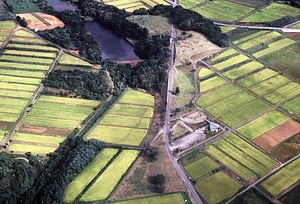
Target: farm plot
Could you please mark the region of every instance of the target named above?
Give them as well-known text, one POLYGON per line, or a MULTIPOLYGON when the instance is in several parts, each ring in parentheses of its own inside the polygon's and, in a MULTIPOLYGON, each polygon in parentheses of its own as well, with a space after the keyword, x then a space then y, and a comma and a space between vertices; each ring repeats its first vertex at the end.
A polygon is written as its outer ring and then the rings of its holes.
POLYGON ((106 199, 109 195, 115 188, 123 176, 135 160, 139 153, 139 151, 135 150, 123 150, 109 165, 105 170, 97 179, 93 184, 85 193, 80 199, 80 201, 87 202, 106 199))
POLYGON ((204 199, 207 203, 218 203, 231 197, 243 186, 231 178, 226 174, 222 172, 218 172, 218 173, 212 175, 196 183, 195 187, 197 191, 204 199))
POLYGON ((238 84, 247 88, 252 86, 258 83, 274 76, 278 74, 278 73, 270 69, 264 69, 260 71, 246 77, 237 81, 238 84))
MULTIPOLYGON (((18 91, 12 90, 8 90, 0 89, 0 96, 6 97, 19 98, 30 99, 32 95, 32 92, 29 92, 17 90, 18 91)), ((1 79, 1 74, 0 77, 1 79)))
POLYGON ((196 7, 191 10, 193 10, 199 13, 205 17, 216 21, 227 22, 231 22, 235 20, 237 20, 253 10, 253 8, 252 8, 238 4, 232 2, 221 0, 218 0, 214 1, 210 1, 204 5, 199 7, 196 7))
POLYGON ((22 44, 10 43, 7 46, 7 48, 11 49, 24 50, 38 51, 45 52, 56 52, 59 50, 56 48, 51 46, 41 45, 22 44))
POLYGON ((146 9, 154 7, 156 5, 161 4, 165 5, 169 5, 169 3, 163 0, 137 0, 133 1, 129 0, 104 0, 105 5, 106 4, 115 6, 119 8, 120 9, 124 9, 131 12, 137 9, 142 8, 146 8, 146 9))
POLYGON ((296 115, 300 113, 300 96, 288 102, 281 106, 281 108, 285 109, 286 110, 290 113, 296 115))
POLYGON ((40 84, 41 80, 42 79, 32 78, 24 77, 20 77, 10 76, 0 75, 0 81, 5 82, 13 83, 28 84, 36 85, 40 84))
POLYGON ((205 0, 181 0, 179 1, 179 5, 180 5, 184 8, 189 9, 201 3, 205 2, 205 0))
POLYGON ((233 66, 246 61, 250 59, 248 56, 242 54, 238 54, 240 55, 234 56, 232 57, 216 64, 211 65, 214 66, 212 67, 218 70, 222 70, 221 71, 225 69, 233 66))
POLYGON ((230 70, 223 73, 223 75, 231 79, 236 79, 242 76, 264 67, 264 65, 256 61, 251 61, 247 63, 230 70))
POLYGON ((213 161, 213 160, 206 156, 186 166, 184 166, 184 168, 189 175, 194 179, 200 178, 201 177, 209 173, 213 170, 218 168, 219 166, 218 164, 213 161))
POLYGON ((206 93, 200 96, 196 103, 199 107, 206 107, 226 98, 234 94, 239 91, 240 91, 240 89, 232 84, 226 84, 226 85, 206 93))
POLYGON ((102 169, 104 169, 117 153, 118 151, 119 150, 115 149, 106 148, 100 151, 100 152, 75 178, 67 187, 65 190, 64 195, 63 201, 67 203, 73 203, 75 200, 79 195, 86 187, 99 173, 102 169))
POLYGON ((104 117, 100 120, 98 125, 86 136, 86 139, 90 139, 93 138, 110 143, 122 144, 127 145, 139 145, 145 136, 147 134, 153 112, 154 99, 151 95, 130 89, 127 89, 125 93, 120 99, 104 117))
POLYGON ((37 37, 31 32, 29 32, 25 30, 21 29, 17 30, 14 34, 15 36, 30 37, 37 37))
MULTIPOLYGON (((266 34, 270 32, 268 31, 259 31, 257 32, 252 33, 252 31, 250 34, 246 34, 246 37, 245 34, 238 35, 238 37, 237 37, 238 39, 234 39, 233 42, 233 44, 240 44, 244 42, 249 41, 253 39, 257 38, 266 34)), ((234 38, 236 38, 235 36, 234 38)))
POLYGON ((139 198, 135 199, 127 200, 112 202, 114 204, 134 204, 139 203, 146 204, 161 203, 165 203, 165 204, 169 203, 184 204, 186 203, 181 193, 167 193, 169 194, 164 194, 155 196, 139 198))
POLYGON ((275 90, 283 85, 291 82, 291 80, 281 75, 276 75, 259 83, 249 88, 249 90, 250 90, 256 94, 260 95, 260 96, 265 94, 273 90, 275 90))
POLYGON ((41 71, 45 71, 49 69, 51 67, 46 65, 29 64, 13 62, 10 62, 0 61, 0 68, 7 68, 20 69, 24 70, 41 71))
POLYGON ((3 54, 7 55, 22 56, 34 57, 47 58, 54 59, 56 57, 56 53, 54 52, 38 52, 30 51, 32 52, 17 50, 9 49, 5 49, 3 53, 3 54))
POLYGON ((0 69, 0 75, 5 75, 12 76, 23 77, 40 78, 40 79, 44 78, 45 74, 42 72, 34 72, 26 70, 7 69, 0 69))
POLYGON ((275 110, 274 110, 254 120, 236 130, 239 132, 247 138, 251 140, 268 131, 280 124, 288 120, 289 119, 288 116, 285 115, 275 110))
POLYGON ((293 40, 288 38, 284 38, 277 41, 271 43, 267 45, 264 49, 254 53, 253 56, 259 58, 266 55, 278 50, 280 50, 286 47, 295 43, 297 42, 293 40))
POLYGON ((16 141, 22 141, 32 143, 39 143, 45 145, 45 146, 50 145, 50 146, 54 144, 55 146, 59 146, 57 145, 64 140, 64 138, 51 136, 43 136, 35 134, 22 133, 18 133, 14 136, 13 140, 15 144, 16 141))
POLYGON ((27 44, 29 43, 41 45, 45 45, 48 43, 44 40, 39 38, 33 37, 28 37, 18 36, 14 36, 10 38, 10 42, 13 43, 27 44))
POLYGON ((242 22, 267 22, 276 20, 286 16, 298 16, 300 13, 300 9, 290 6, 286 4, 274 3, 273 3, 268 6, 262 9, 263 10, 258 10, 253 14, 249 16, 242 20, 242 22))
POLYGON ((237 44, 237 45, 240 49, 247 50, 251 48, 255 47, 261 44, 263 44, 274 39, 282 36, 283 35, 278 32, 274 31, 267 33, 263 35, 256 37, 241 43, 237 44))
POLYGON ((0 87, 3 89, 14 90, 27 91, 31 91, 33 92, 37 87, 35 85, 23 84, 14 83, 2 82, 0 80, 0 87))
POLYGON ((22 144, 16 143, 11 143, 9 147, 9 150, 14 152, 15 153, 19 154, 20 153, 30 152, 34 154, 42 154, 44 155, 50 152, 52 152, 58 147, 52 147, 42 146, 34 145, 23 143, 22 144))
POLYGON ((92 108, 98 105, 99 105, 99 101, 93 100, 79 99, 75 98, 57 97, 45 95, 41 95, 39 101, 54 103, 69 105, 78 106, 87 106, 92 108))
POLYGON ((300 167, 299 169, 300 163, 300 158, 299 158, 294 161, 281 169, 274 174, 269 177, 264 181, 260 184, 260 185, 274 196, 277 196, 285 190, 300 180, 300 167))
POLYGON ((81 59, 78 57, 65 53, 61 56, 61 57, 59 61, 59 65, 68 66, 68 65, 75 66, 73 65, 77 66, 92 67, 92 65, 86 61, 82 59, 81 59))
POLYGON ((270 93, 263 96, 264 98, 274 104, 279 104, 297 95, 299 95, 299 90, 300 86, 299 84, 294 82, 291 82, 287 84, 275 90, 274 90, 270 93))
POLYGON ((15 28, 15 23, 12 21, 0 21, 0 30, 11 30, 15 28))
POLYGON ((219 54, 216 56, 212 58, 212 62, 215 62, 225 58, 229 57, 238 53, 239 52, 235 49, 233 48, 229 48, 223 51, 219 54))
POLYGON ((198 78, 201 80, 203 80, 212 76, 213 74, 214 76, 214 72, 211 70, 205 67, 201 67, 199 72, 198 74, 198 78))
POLYGON ((220 77, 218 76, 214 76, 214 77, 207 79, 203 80, 205 81, 200 81, 200 92, 202 93, 219 86, 226 83, 226 81, 220 77))

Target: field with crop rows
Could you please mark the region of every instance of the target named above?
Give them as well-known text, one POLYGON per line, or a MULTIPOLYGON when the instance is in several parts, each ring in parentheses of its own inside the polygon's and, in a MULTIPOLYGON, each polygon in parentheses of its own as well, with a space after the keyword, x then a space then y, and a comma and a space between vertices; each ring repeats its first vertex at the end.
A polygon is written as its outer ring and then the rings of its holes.
POLYGON ((124 175, 135 160, 139 153, 139 151, 137 150, 124 150, 119 154, 118 154, 116 158, 115 157, 111 163, 110 161, 104 170, 95 181, 83 195, 80 199, 80 201, 87 202, 106 199, 115 188, 124 175))
POLYGON ((260 184, 262 187, 272 194, 272 195, 277 196, 282 192, 300 180, 300 167, 299 169, 300 163, 300 158, 299 158, 294 161, 281 169, 269 177, 260 184))
POLYGON ((246 61, 250 58, 242 54, 239 54, 239 55, 231 57, 225 60, 212 65, 215 69, 219 70, 223 71, 222 70, 235 65, 246 61))
POLYGON ((254 9, 240 4, 239 4, 228 1, 222 0, 218 0, 214 1, 210 1, 202 6, 198 7, 193 7, 195 8, 191 9, 199 13, 205 17, 216 21, 227 22, 231 22, 239 19, 245 15, 253 10, 254 9))
POLYGON ((135 199, 127 200, 112 202, 114 204, 133 204, 140 203, 145 204, 164 203, 169 203, 184 204, 186 203, 181 193, 169 193, 167 194, 160 194, 156 196, 147 197, 139 198, 135 199))
POLYGON ((86 138, 89 139, 93 138, 110 143, 112 143, 138 146, 141 142, 147 133, 151 120, 153 112, 154 100, 153 96, 131 89, 127 89, 124 94, 119 100, 108 112, 100 121, 98 125, 88 134, 86 138))
POLYGON ((195 6, 205 2, 205 0, 180 0, 178 1, 179 5, 180 5, 184 8, 189 9, 195 6))
POLYGON ((61 56, 61 57, 59 61, 59 65, 66 66, 77 66, 88 67, 92 67, 92 65, 86 61, 84 60, 69 54, 65 53, 61 56))
POLYGON ((82 122, 93 110, 93 108, 100 102, 82 99, 64 98, 52 96, 42 95, 38 101, 33 105, 27 116, 24 120, 19 132, 13 139, 12 145, 8 148, 12 151, 23 152, 29 151, 35 154, 47 154, 50 146, 55 149, 65 138, 68 134, 82 122), (24 151, 22 151, 22 145, 24 145, 24 151))
POLYGON ((298 115, 300 112, 300 96, 282 105, 281 107, 286 110, 290 113, 294 115, 298 115))
POLYGON ((205 67, 201 67, 199 72, 198 74, 198 78, 201 80, 205 80, 203 79, 207 78, 211 77, 214 73, 213 71, 205 67))
POLYGON ((12 21, 0 21, 0 47, 2 44, 6 39, 9 35, 11 30, 15 28, 15 23, 12 21))
POLYGON ((104 0, 103 2, 106 4, 115 6, 119 8, 120 9, 124 9, 129 12, 132 12, 137 9, 142 8, 148 9, 153 7, 159 4, 168 5, 170 4, 163 0, 133 0, 135 1, 129 0, 104 0))
POLYGON ((218 173, 212 175, 201 180, 196 183, 195 187, 197 191, 204 199, 207 203, 218 203, 231 197, 243 186, 234 180, 226 174, 222 172, 218 172, 218 173))
POLYGON ((226 81, 220 77, 219 76, 215 76, 213 77, 212 77, 208 79, 206 79, 202 81, 200 81, 200 92, 205 92, 211 89, 226 83, 226 81))
POLYGON ((268 6, 262 9, 257 11, 253 14, 249 16, 242 20, 242 22, 267 22, 276 20, 286 16, 299 16, 300 14, 300 9, 281 3, 283 4, 277 3, 273 3, 268 6))
POLYGON ((213 58, 212 57, 212 62, 217 62, 215 61, 224 60, 222 59, 227 58, 237 54, 239 52, 235 49, 233 48, 229 48, 223 51, 219 54, 213 58))
POLYGON ((248 74, 264 67, 264 65, 256 61, 251 61, 247 63, 233 68, 223 73, 223 75, 231 79, 236 79, 240 77, 248 74))

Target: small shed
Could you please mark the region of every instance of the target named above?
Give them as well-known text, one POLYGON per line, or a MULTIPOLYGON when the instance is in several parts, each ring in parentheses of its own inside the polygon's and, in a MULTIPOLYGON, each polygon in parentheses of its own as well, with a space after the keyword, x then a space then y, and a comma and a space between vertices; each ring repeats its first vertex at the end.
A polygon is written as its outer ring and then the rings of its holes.
POLYGON ((218 132, 220 129, 220 125, 218 124, 213 122, 209 122, 209 130, 214 132, 218 132))

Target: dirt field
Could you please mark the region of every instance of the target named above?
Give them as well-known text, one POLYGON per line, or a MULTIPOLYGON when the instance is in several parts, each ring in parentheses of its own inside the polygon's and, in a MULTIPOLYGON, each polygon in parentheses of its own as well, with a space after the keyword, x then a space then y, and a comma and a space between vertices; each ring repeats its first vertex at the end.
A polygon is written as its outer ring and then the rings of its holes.
POLYGON ((149 185, 147 181, 148 176, 153 176, 159 174, 163 174, 165 177, 165 193, 170 192, 174 192, 183 191, 187 192, 187 189, 168 157, 163 144, 164 140, 163 134, 159 136, 152 146, 159 147, 159 156, 157 161, 153 162, 148 162, 145 158, 140 156, 135 163, 128 174, 123 181, 116 190, 114 194, 110 198, 110 200, 120 200, 129 199, 148 196, 153 195, 157 195, 149 190, 149 185))
POLYGON ((70 135, 71 130, 63 128, 55 128, 35 126, 27 125, 22 125, 22 126, 19 131, 25 133, 37 134, 42 135, 56 136, 61 137, 66 137, 69 133, 70 135))
POLYGON ((277 145, 283 141, 287 139, 300 131, 300 124, 295 121, 291 119, 276 127, 262 135, 254 139, 253 142, 255 143, 266 150, 270 150, 273 147, 277 145))
POLYGON ((296 40, 300 40, 300 33, 286 33, 287 36, 291 38, 296 40))
POLYGON ((27 23, 28 23, 28 27, 31 29, 35 29, 37 28, 41 31, 45 30, 49 30, 53 29, 57 27, 64 27, 64 23, 57 18, 51 15, 46 14, 42 13, 33 13, 38 16, 42 19, 44 19, 45 22, 42 21, 34 16, 30 13, 25 13, 23 14, 17 14, 22 18, 24 17, 27 23), (45 23, 46 22, 48 23, 45 23))

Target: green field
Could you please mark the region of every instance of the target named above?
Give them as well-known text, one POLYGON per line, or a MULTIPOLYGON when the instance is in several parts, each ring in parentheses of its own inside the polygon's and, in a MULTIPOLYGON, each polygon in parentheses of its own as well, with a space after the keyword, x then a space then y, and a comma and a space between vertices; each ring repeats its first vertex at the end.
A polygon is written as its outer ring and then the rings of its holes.
POLYGON ((11 30, 15 28, 15 23, 12 21, 0 21, 0 30, 11 30))
POLYGON ((151 107, 135 105, 125 104, 115 104, 111 110, 110 109, 109 114, 120 115, 125 115, 129 116, 142 117, 151 118, 153 114, 153 108, 151 107))
POLYGON ((231 79, 235 79, 247 74, 251 72, 264 67, 264 65, 256 61, 252 61, 247 63, 230 70, 223 73, 223 75, 231 79))
POLYGON ((87 106, 95 107, 95 106, 99 105, 99 101, 92 100, 80 99, 74 98, 60 97, 44 95, 41 95, 40 100, 40 101, 56 103, 68 104, 69 105, 87 106))
POLYGON ((149 94, 134 90, 130 88, 126 90, 124 94, 120 99, 118 102, 119 103, 123 103, 137 105, 142 105, 149 106, 153 107, 154 103, 154 97, 149 94))
POLYGON ((62 142, 65 138, 56 137, 52 136, 43 136, 34 134, 20 133, 15 133, 17 134, 13 137, 13 141, 17 140, 18 141, 30 142, 34 143, 51 144, 58 144, 62 142))
POLYGON ((47 120, 48 118, 65 119, 75 121, 81 121, 86 118, 88 114, 79 113, 75 112, 61 111, 48 110, 42 109, 36 109, 35 107, 29 112, 28 116, 37 117, 41 117, 41 116, 47 120))
POLYGON ((16 113, 20 114, 22 111, 24 107, 22 106, 14 106, 10 104, 1 104, 0 107, 0 112, 5 113, 16 113))
POLYGON ((237 107, 241 106, 246 103, 253 100, 255 97, 251 95, 244 91, 240 91, 234 94, 233 94, 226 98, 211 105, 206 107, 205 110, 211 114, 215 116, 220 116, 224 113, 226 113, 237 108, 237 107))
POLYGON ((179 0, 179 5, 180 5, 184 8, 188 9, 197 5, 201 3, 205 2, 205 0, 179 0))
POLYGON ((237 81, 237 83, 241 85, 242 86, 246 87, 250 87, 260 82, 278 74, 278 73, 270 69, 264 69, 260 71, 246 77, 237 81))
POLYGON ((141 142, 147 133, 147 130, 143 129, 128 128, 122 127, 117 127, 101 125, 90 131, 92 132, 86 136, 86 139, 92 139, 92 138, 100 140, 105 142, 117 144, 132 145, 138 146, 141 142))
POLYGON ((239 63, 241 63, 249 59, 249 57, 245 55, 241 54, 240 54, 236 56, 234 56, 223 61, 216 64, 211 65, 214 66, 212 67, 218 70, 222 70, 228 67, 229 67, 233 66, 239 63))
POLYGON ((86 66, 91 67, 92 65, 86 61, 82 59, 81 59, 78 57, 73 56, 69 54, 64 53, 61 57, 59 61, 59 64, 62 65, 71 65, 75 66, 73 65, 80 66, 86 66))
POLYGON ((218 203, 233 196, 233 195, 243 186, 231 178, 226 174, 222 172, 217 173, 198 182, 197 182, 195 187, 199 194, 204 198, 207 203, 218 203))
MULTIPOLYGON (((271 31, 259 31, 257 32, 252 33, 251 31, 251 34, 246 34, 246 37, 245 34, 238 35, 238 39, 234 39, 233 42, 233 44, 239 44, 245 42, 249 40, 254 39, 258 37, 262 36, 270 32, 271 31)), ((235 36, 234 38, 236 38, 235 36)))
POLYGON ((24 99, 20 99, 5 97, 1 97, 0 95, 0 104, 3 104, 15 106, 20 106, 24 107, 28 102, 28 100, 24 99))
POLYGON ((218 76, 214 76, 214 77, 207 79, 203 81, 200 81, 200 92, 204 92, 216 87, 225 83, 226 81, 220 77, 218 76))
POLYGON ((272 92, 268 94, 263 96, 264 98, 274 104, 278 104, 283 102, 299 94, 299 90, 300 86, 299 84, 294 82, 291 82, 277 89, 272 91, 272 92))
POLYGON ((185 202, 181 193, 171 193, 169 194, 164 194, 155 196, 139 198, 135 199, 121 201, 111 202, 114 204, 154 204, 158 203, 163 204, 183 204, 187 203, 185 202))
POLYGON ((27 51, 18 50, 8 49, 4 49, 6 50, 2 53, 8 55, 23 56, 34 57, 47 58, 54 59, 56 57, 56 53, 54 52, 43 52, 27 51))
POLYGON ((150 122, 151 119, 147 118, 136 117, 117 115, 108 114, 104 116, 104 118, 100 121, 100 125, 113 126, 118 126, 134 128, 148 129, 150 122))
POLYGON ((105 170, 100 176, 86 192, 79 201, 87 202, 106 199, 109 195, 112 192, 128 169, 135 160, 139 153, 139 151, 135 150, 123 150, 105 170))
POLYGON ((271 107, 259 99, 255 99, 251 101, 240 106, 235 109, 220 116, 219 119, 225 123, 230 127, 233 127, 249 119, 254 116, 259 114, 264 111, 271 107))
POLYGON ((289 117, 275 110, 274 110, 254 120, 238 129, 236 130, 246 137, 251 140, 268 131, 280 124, 284 122, 289 119, 289 117))
POLYGON ((114 0, 116 1, 110 0, 104 0, 105 5, 106 4, 115 6, 119 8, 120 9, 124 9, 129 12, 131 12, 135 10, 140 8, 144 8, 146 9, 154 7, 156 5, 161 4, 165 5, 169 5, 170 4, 163 0, 134 0, 136 1, 128 0, 114 0))
MULTIPOLYGON (((0 56, 0 59, 5 61, 20 62, 28 63, 33 64, 41 64, 50 65, 54 62, 53 61, 52 59, 42 58, 34 57, 24 56, 8 55, 4 54, 0 56)), ((29 51, 28 53, 30 53, 29 51)))
POLYGON ((19 83, 26 84, 39 85, 41 81, 41 79, 33 78, 24 77, 20 77, 10 76, 0 75, 0 81, 5 82, 19 83))
POLYGON ((17 90, 19 91, 11 90, 4 90, 0 89, 0 96, 6 97, 21 98, 28 99, 32 97, 33 93, 32 92, 28 92, 17 90))
POLYGON ((196 179, 205 175, 215 169, 219 167, 219 165, 213 161, 213 160, 206 156, 184 167, 184 168, 190 176, 194 179, 196 179))
POLYGON ((260 185, 272 194, 272 195, 276 196, 295 183, 300 180, 300 167, 299 169, 300 163, 300 158, 299 158, 294 161, 286 166, 282 168, 274 174, 269 177, 264 181, 260 185))
POLYGON ((26 144, 19 144, 13 143, 9 146, 9 150, 11 151, 22 152, 30 152, 34 154, 46 154, 54 151, 57 147, 51 147, 41 146, 26 144))
POLYGON ((53 103, 49 102, 38 101, 34 104, 34 108, 36 109, 40 109, 54 111, 62 111, 67 113, 68 114, 70 113, 68 112, 75 113, 79 113, 87 115, 91 113, 92 112, 92 108, 91 107, 81 106, 77 106, 62 104, 53 103))
POLYGON ((98 173, 102 170, 118 151, 119 150, 115 149, 106 148, 102 150, 101 151, 84 169, 83 169, 67 187, 65 190, 64 195, 63 201, 67 203, 73 203, 77 197, 92 180, 92 179, 96 177, 98 173))
POLYGON ((0 111, 0 115, 1 121, 11 122, 15 122, 19 116, 19 114, 17 113, 1 113, 0 111))
POLYGON ((27 37, 15 36, 11 38, 10 37, 10 41, 11 43, 30 44, 37 44, 44 45, 49 44, 46 41, 40 38, 35 38, 37 37, 31 38, 27 37))
POLYGON ((51 66, 41 65, 33 64, 29 64, 13 62, 7 62, 1 61, 0 63, 0 67, 7 68, 13 68, 20 69, 24 70, 22 69, 36 70, 45 71, 49 69, 50 67, 51 66))
POLYGON ((193 8, 193 10, 207 18, 217 21, 226 22, 231 22, 238 19, 242 17, 253 10, 253 8, 252 8, 238 4, 229 1, 221 0, 213 0, 215 1, 210 1, 206 4, 204 6, 198 7, 193 8))
POLYGON ((300 96, 288 102, 281 106, 281 108, 285 109, 286 110, 290 113, 296 115, 300 113, 300 96))
POLYGON ((295 24, 290 28, 293 28, 300 29, 300 23, 297 23, 295 24))
POLYGON ((0 74, 2 75, 19 76, 26 77, 39 78, 43 78, 45 77, 45 73, 36 71, 32 72, 34 71, 21 70, 7 69, 0 69, 0 74))
POLYGON ((71 129, 71 130, 77 127, 80 123, 79 121, 68 120, 64 119, 52 118, 44 118, 43 116, 37 117, 29 116, 24 119, 23 124, 37 126, 49 127, 64 128, 71 129))
POLYGON ((58 50, 57 48, 49 46, 37 45, 27 44, 29 45, 23 44, 19 44, 9 43, 7 46, 7 48, 11 49, 28 50, 38 51, 47 52, 57 52, 58 50))
POLYGON ((233 84, 227 84, 219 88, 206 93, 200 96, 196 103, 199 107, 206 107, 213 104, 230 96, 233 94, 234 94, 241 90, 233 84))
POLYGON ((247 168, 246 167, 242 165, 231 157, 221 151, 214 146, 212 145, 208 145, 210 146, 206 147, 205 152, 206 152, 211 155, 215 158, 221 162, 235 173, 245 180, 248 180, 255 177, 255 174, 247 168))
POLYGON ((261 96, 273 90, 275 90, 283 85, 288 83, 292 81, 281 75, 276 75, 259 83, 249 88, 249 90, 250 90, 255 93, 261 96))
POLYGON ((35 85, 23 84, 13 83, 1 82, 0 80, 0 87, 3 89, 15 90, 26 91, 34 91, 37 87, 35 85))
POLYGON ((231 133, 222 138, 240 149, 248 155, 255 159, 270 169, 279 164, 274 160, 256 148, 249 143, 237 136, 231 133))
POLYGON ((300 11, 300 9, 290 6, 286 4, 274 3, 271 4, 261 10, 257 11, 253 14, 246 18, 241 21, 244 22, 267 22, 276 20, 286 16, 295 16, 299 15, 300 11))
POLYGON ((198 72, 198 77, 200 80, 207 77, 208 76, 213 74, 214 72, 211 70, 205 67, 201 67, 199 73, 198 72))
POLYGON ((14 35, 18 36, 33 37, 37 37, 32 33, 22 29, 18 30, 14 33, 14 35))
POLYGON ((256 158, 253 158, 248 155, 236 147, 226 141, 227 140, 220 139, 213 143, 213 145, 216 146, 216 147, 235 159, 240 163, 248 168, 257 174, 261 176, 267 173, 268 169, 267 167, 257 161, 256 158))

